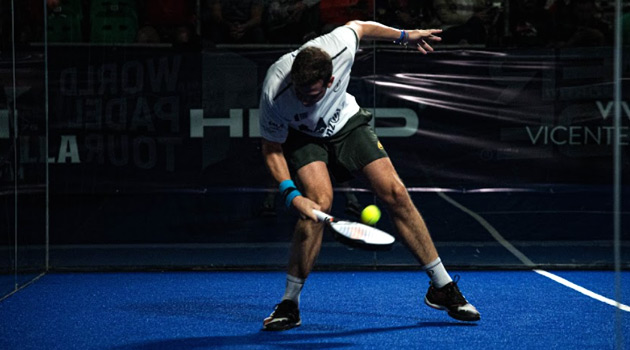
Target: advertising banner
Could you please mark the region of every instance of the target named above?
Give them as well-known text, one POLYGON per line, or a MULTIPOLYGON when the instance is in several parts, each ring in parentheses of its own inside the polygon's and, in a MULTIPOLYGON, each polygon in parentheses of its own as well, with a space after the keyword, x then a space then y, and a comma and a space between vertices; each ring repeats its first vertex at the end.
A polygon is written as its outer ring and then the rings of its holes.
MULTIPOLYGON (((603 185, 611 183, 613 135, 618 132, 624 150, 630 141, 628 99, 622 101, 623 126, 619 131, 613 128, 612 51, 600 48, 563 50, 493 51, 462 50, 437 52, 426 56, 408 51, 366 47, 358 54, 349 90, 363 107, 373 112, 376 131, 408 186, 474 187, 531 186, 552 184, 603 185)), ((259 148, 258 96, 266 70, 284 51, 278 49, 185 53, 135 48, 92 50, 63 48, 71 54, 58 55, 51 52, 49 65, 50 113, 50 161, 56 189, 69 189, 90 179, 80 190, 108 190, 127 187, 146 188, 265 187, 267 182, 259 148)), ((29 160, 42 160, 41 149, 35 142, 22 153, 29 160)), ((626 170, 630 165, 626 156, 623 165, 626 170)))
MULTIPOLYGON (((0 107, 0 142, 3 151, 0 178, 7 188, 16 183, 41 187, 45 179, 42 165, 48 161, 52 243, 238 242, 245 240, 270 241, 285 239, 293 218, 281 219, 286 230, 270 225, 256 215, 266 195, 275 191, 260 154, 258 99, 267 68, 289 48, 216 49, 200 52, 179 52, 169 48, 50 46, 47 66, 41 59, 27 60, 19 68, 39 84, 21 78, 16 92, 17 120, 9 102, 0 107), (13 121, 18 120, 20 133, 13 153, 13 121), (48 107, 42 79, 46 66, 48 81, 48 107), (46 110, 48 114, 48 146, 46 142, 46 110)), ((407 187, 418 192, 439 188, 458 192, 477 191, 542 191, 610 189, 613 179, 613 139, 617 132, 622 148, 622 183, 628 183, 630 164, 627 150, 630 139, 629 81, 625 78, 621 106, 622 128, 614 130, 612 49, 602 48, 483 51, 479 50, 438 50, 428 56, 400 48, 364 46, 357 55, 349 89, 362 107, 372 111, 375 130, 407 187)), ((365 183, 335 184, 335 188, 365 188, 365 183)), ((626 58, 623 74, 627 78, 630 67, 626 58)), ((5 85, 6 101, 13 90, 5 85)), ((533 200, 526 209, 540 204, 533 200)))

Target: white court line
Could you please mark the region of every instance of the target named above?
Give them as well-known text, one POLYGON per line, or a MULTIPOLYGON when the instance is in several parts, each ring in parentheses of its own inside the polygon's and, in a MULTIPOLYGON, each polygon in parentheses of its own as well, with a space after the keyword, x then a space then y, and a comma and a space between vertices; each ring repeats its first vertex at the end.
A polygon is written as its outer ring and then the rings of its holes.
MULTIPOLYGON (((442 192, 437 192, 437 195, 452 205, 456 207, 472 217, 480 223, 492 236, 496 240, 525 265, 532 268, 536 266, 534 262, 532 261, 504 238, 492 225, 479 215, 446 195, 442 192)), ((630 306, 626 305, 605 297, 580 286, 573 283, 563 278, 544 270, 537 269, 533 269, 533 271, 565 286, 594 299, 618 308, 623 311, 630 312, 630 306)))
POLYGON ((597 300, 618 308, 626 312, 630 312, 630 307, 626 305, 619 303, 614 300, 604 297, 600 295, 582 287, 571 282, 563 278, 543 270, 534 269, 533 271, 539 274, 549 278, 565 286, 575 290, 585 295, 597 300))

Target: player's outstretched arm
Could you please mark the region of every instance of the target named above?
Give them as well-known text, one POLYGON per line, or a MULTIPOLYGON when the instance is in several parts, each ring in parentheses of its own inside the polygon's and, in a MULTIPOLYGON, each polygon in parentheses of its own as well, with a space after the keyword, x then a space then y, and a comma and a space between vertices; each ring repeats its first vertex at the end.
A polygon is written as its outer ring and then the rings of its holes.
MULTIPOLYGON (((290 180, 290 174, 286 160, 282 148, 281 144, 263 139, 262 142, 262 151, 265 162, 269 170, 271 175, 279 184, 286 180, 290 180)), ((308 198, 304 196, 298 191, 299 195, 295 197, 291 196, 290 203, 286 206, 292 206, 304 218, 308 218, 314 221, 318 221, 316 216, 313 212, 313 209, 320 210, 321 208, 318 204, 312 201, 308 198)))
POLYGON ((442 29, 407 29, 401 30, 390 27, 377 22, 353 20, 345 24, 352 27, 358 35, 359 39, 374 40, 385 40, 397 42, 406 45, 415 45, 418 51, 425 53, 434 51, 429 42, 437 42, 442 40, 437 34, 442 33, 442 29))

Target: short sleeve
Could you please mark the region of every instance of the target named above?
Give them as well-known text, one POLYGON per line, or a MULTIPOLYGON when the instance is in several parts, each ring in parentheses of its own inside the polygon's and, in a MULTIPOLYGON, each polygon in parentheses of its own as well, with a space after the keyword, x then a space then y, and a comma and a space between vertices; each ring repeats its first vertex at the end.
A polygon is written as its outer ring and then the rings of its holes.
POLYGON ((271 100, 269 96, 263 93, 261 96, 260 105, 260 114, 259 123, 261 136, 266 140, 279 143, 284 143, 288 135, 288 123, 283 120, 275 110, 271 100))

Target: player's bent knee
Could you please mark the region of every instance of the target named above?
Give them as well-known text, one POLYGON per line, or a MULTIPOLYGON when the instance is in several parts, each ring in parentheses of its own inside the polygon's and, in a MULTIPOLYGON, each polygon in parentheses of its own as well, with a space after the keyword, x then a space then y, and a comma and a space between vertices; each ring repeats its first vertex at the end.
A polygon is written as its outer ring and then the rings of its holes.
POLYGON ((320 211, 322 211, 328 213, 330 212, 332 205, 332 197, 328 196, 314 196, 316 197, 310 199, 312 200, 320 206, 320 211))
POLYGON ((410 202, 410 198, 407 189, 401 184, 395 184, 390 187, 380 198, 387 206, 392 207, 397 207, 404 206, 410 202))

